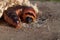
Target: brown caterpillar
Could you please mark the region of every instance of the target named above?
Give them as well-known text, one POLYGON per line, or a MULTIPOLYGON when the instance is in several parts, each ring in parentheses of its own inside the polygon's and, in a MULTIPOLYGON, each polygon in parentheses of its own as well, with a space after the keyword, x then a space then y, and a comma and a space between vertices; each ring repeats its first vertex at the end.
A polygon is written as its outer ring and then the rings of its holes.
POLYGON ((16 5, 18 6, 10 7, 6 10, 4 11, 3 16, 4 20, 8 23, 10 24, 8 25, 11 25, 15 27, 16 28, 21 28, 21 23, 19 22, 29 23, 34 22, 32 21, 36 20, 36 15, 37 15, 33 8, 32 7, 24 6, 16 5))

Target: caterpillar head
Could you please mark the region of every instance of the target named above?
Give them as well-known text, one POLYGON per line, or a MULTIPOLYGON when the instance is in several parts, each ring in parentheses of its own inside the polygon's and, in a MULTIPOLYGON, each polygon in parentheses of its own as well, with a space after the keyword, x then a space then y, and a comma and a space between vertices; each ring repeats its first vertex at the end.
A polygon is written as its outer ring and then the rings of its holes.
POLYGON ((36 19, 36 14, 33 8, 31 7, 25 7, 23 11, 21 17, 23 18, 21 18, 23 22, 28 23, 34 22, 36 19))

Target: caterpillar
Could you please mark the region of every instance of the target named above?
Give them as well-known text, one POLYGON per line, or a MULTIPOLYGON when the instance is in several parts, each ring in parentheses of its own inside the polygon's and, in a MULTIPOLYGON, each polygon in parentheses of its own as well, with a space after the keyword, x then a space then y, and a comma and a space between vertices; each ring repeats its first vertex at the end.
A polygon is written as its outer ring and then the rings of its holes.
POLYGON ((3 17, 6 22, 10 25, 11 25, 16 28, 22 28, 21 23, 21 22, 24 23, 29 23, 27 24, 34 22, 34 20, 36 20, 37 15, 35 11, 32 7, 26 6, 16 5, 18 6, 15 6, 7 8, 8 9, 3 12, 3 17))

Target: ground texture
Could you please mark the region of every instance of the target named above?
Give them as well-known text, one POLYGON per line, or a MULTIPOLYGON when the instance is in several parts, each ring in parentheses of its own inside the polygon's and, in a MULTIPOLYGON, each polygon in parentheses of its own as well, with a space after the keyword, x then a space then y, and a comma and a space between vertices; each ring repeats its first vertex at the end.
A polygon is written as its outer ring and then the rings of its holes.
POLYGON ((52 2, 36 2, 38 3, 38 7, 40 11, 42 11, 42 15, 40 14, 41 12, 39 12, 39 14, 36 22, 31 24, 26 24, 24 23, 21 25, 25 26, 21 29, 17 30, 14 29, 16 28, 13 28, 6 23, 2 21, 0 21, 0 40, 60 40, 60 3, 52 2))

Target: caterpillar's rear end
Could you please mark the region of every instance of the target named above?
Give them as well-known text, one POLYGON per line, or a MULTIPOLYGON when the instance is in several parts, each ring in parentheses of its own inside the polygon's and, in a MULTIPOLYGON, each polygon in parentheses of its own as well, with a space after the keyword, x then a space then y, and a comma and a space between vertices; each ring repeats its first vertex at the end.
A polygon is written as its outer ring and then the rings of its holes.
MULTIPOLYGON (((4 13, 4 20, 9 24, 15 27, 15 28, 19 27, 20 23, 19 24, 19 19, 14 19, 14 20, 8 16, 8 15, 4 13)), ((15 18, 15 17, 14 16, 14 18, 15 18)))
POLYGON ((17 5, 14 9, 14 7, 8 8, 8 9, 4 11, 3 16, 4 20, 10 25, 11 25, 16 28, 21 28, 20 20, 19 15, 21 11, 19 6, 19 8, 15 8, 18 7, 17 5))

